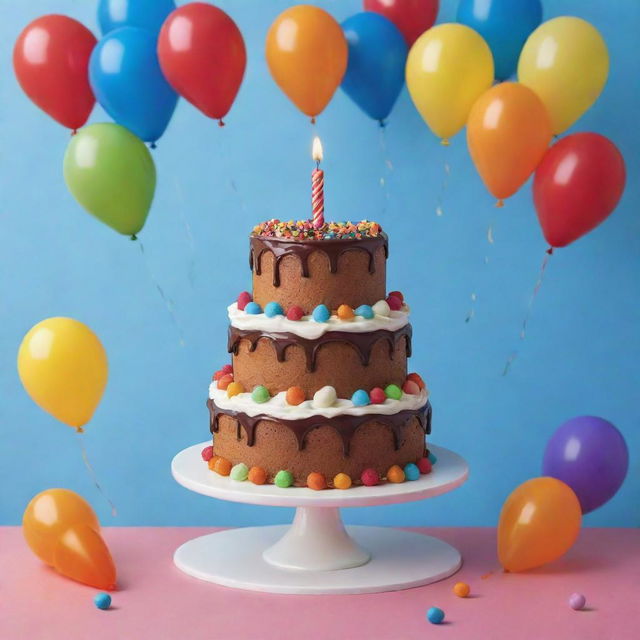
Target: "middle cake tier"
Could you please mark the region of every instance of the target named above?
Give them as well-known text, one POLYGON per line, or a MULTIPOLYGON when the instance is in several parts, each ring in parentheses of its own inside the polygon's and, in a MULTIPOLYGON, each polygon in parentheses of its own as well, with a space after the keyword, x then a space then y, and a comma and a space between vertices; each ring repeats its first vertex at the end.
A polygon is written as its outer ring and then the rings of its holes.
POLYGON ((391 384, 401 385, 407 376, 407 359, 411 354, 412 325, 406 324, 395 330, 382 329, 364 332, 342 331, 328 331, 313 339, 306 338, 291 332, 277 332, 255 329, 243 329, 233 326, 229 326, 228 351, 232 354, 234 380, 248 390, 262 384, 273 395, 294 386, 301 387, 308 398, 325 385, 334 386, 338 397, 348 398, 358 389, 370 389, 391 384))

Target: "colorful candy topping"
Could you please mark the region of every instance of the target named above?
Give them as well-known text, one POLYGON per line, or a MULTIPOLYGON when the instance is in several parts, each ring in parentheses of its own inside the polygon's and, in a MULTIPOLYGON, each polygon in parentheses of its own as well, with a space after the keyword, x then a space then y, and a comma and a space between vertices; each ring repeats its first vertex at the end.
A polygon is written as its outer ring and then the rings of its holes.
POLYGON ((337 312, 338 318, 345 321, 349 321, 354 319, 355 315, 353 309, 349 305, 343 304, 338 307, 337 312))
POLYGON ((344 473, 338 473, 333 480, 333 484, 336 489, 345 490, 350 488, 352 484, 352 481, 349 475, 344 473))
POLYGON ((420 390, 424 390, 426 386, 422 378, 419 374, 415 373, 409 373, 407 376, 407 380, 410 380, 414 382, 418 385, 420 390))
POLYGON ((265 305, 264 312, 267 317, 274 317, 280 315, 285 315, 282 307, 279 303, 271 301, 265 305))
POLYGON ((432 465, 436 464, 437 460, 437 457, 432 452, 428 452, 428 458, 432 465))
POLYGON ((388 481, 392 483, 401 483, 405 481, 405 474, 402 468, 398 465, 392 465, 388 470, 386 476, 388 481))
POLYGON ((219 456, 213 455, 212 458, 209 459, 208 463, 207 463, 210 470, 213 471, 214 471, 215 464, 219 456))
POLYGON ((216 457, 215 464, 214 462, 213 470, 220 475, 225 476, 229 476, 231 471, 232 465, 230 461, 224 458, 220 457, 216 457))
POLYGON ((586 604, 586 599, 584 595, 579 593, 573 593, 570 597, 568 602, 570 607, 575 610, 580 610, 584 608, 586 604))
POLYGON ((227 392, 227 397, 231 398, 232 397, 244 392, 244 388, 242 384, 238 382, 230 382, 227 386, 226 390, 227 392))
POLYGON ((402 399, 402 391, 398 385, 390 384, 385 387, 384 391, 387 398, 398 400, 402 399))
POLYGON ((276 485, 281 488, 285 488, 289 487, 293 484, 294 480, 293 476, 290 471, 284 470, 280 470, 276 475, 274 481, 276 485))
POLYGON ((357 389, 353 394, 351 399, 355 407, 356 406, 365 406, 370 404, 370 400, 369 395, 366 391, 362 389, 357 389))
POLYGON ((215 381, 219 380, 221 377, 227 374, 232 374, 233 368, 232 370, 232 365, 228 364, 221 367, 223 368, 215 372, 212 379, 215 381))
POLYGON ((420 389, 417 383, 411 380, 407 379, 404 384, 402 388, 403 392, 409 394, 416 395, 420 393, 420 389))
POLYGON ((94 598, 94 603, 97 608, 102 610, 106 610, 110 608, 112 601, 112 597, 108 594, 103 592, 97 594, 94 598))
POLYGON ((368 468, 363 471, 361 475, 361 481, 363 485, 368 486, 374 486, 378 484, 380 480, 380 476, 376 470, 371 468, 368 468))
POLYGON ((380 300, 373 305, 372 309, 374 314, 386 317, 390 315, 391 310, 389 304, 384 300, 380 300))
POLYGON ((208 462, 213 456, 213 445, 212 447, 211 445, 204 448, 201 453, 202 459, 206 462, 208 462))
POLYGON ((337 394, 335 388, 331 386, 324 386, 315 393, 313 397, 312 403, 315 408, 327 408, 333 406, 337 399, 337 394))
POLYGON ((230 476, 232 480, 243 482, 248 478, 249 470, 246 464, 242 463, 239 463, 232 467, 230 472, 230 476))
POLYGON ((265 386, 259 385, 253 389, 252 394, 252 400, 257 403, 261 404, 267 402, 271 398, 270 394, 268 390, 265 386))
POLYGON ((420 475, 420 471, 417 465, 413 463, 408 463, 404 468, 404 476, 407 481, 413 481, 418 480, 420 475))
POLYGON ((307 485, 310 489, 315 490, 322 490, 327 488, 327 483, 325 478, 323 474, 316 472, 311 472, 307 477, 307 485))
POLYGON ((239 294, 237 301, 237 305, 239 310, 245 310, 247 304, 253 300, 252 296, 248 291, 244 291, 239 294))
POLYGON ((248 480, 254 484, 259 485, 265 484, 267 477, 266 471, 262 467, 253 466, 249 471, 248 476, 248 480))
POLYGON ((388 294, 388 297, 394 297, 398 298, 401 302, 403 305, 404 303, 404 298, 403 294, 399 291, 393 291, 388 294))
POLYGON ((393 295, 389 295, 386 300, 389 307, 392 311, 397 311, 401 310, 403 303, 401 299, 393 295))
POLYGON ((303 317, 305 315, 303 309, 296 305, 292 305, 288 310, 286 315, 287 319, 294 321, 300 321, 303 317))
POLYGON ((305 401, 305 391, 300 387, 294 386, 288 388, 286 392, 286 401, 289 405, 296 406, 300 404, 305 401))
POLYGON ((361 305, 355 309, 355 315, 361 317, 365 319, 372 319, 375 315, 373 310, 371 306, 367 305, 361 305))
POLYGON ((385 402, 386 396, 385 392, 382 388, 378 387, 374 387, 370 392, 369 396, 371 404, 381 404, 385 402))
POLYGON ((322 240, 375 238, 379 236, 382 230, 378 223, 365 220, 357 222, 327 222, 318 229, 314 229, 312 220, 297 220, 281 221, 277 219, 273 219, 254 226, 252 236, 299 239, 299 240, 310 239, 322 240))
POLYGON ((445 615, 444 611, 437 607, 431 607, 427 612, 426 616, 429 622, 433 624, 440 624, 444 621, 445 615))
POLYGON ((457 582, 454 586, 452 590, 455 595, 461 598, 466 598, 470 593, 470 587, 467 583, 461 582, 457 582))
POLYGON ((417 466, 421 474, 429 474, 432 470, 432 464, 428 457, 423 457, 416 462, 417 466))
POLYGON ((312 313, 312 317, 315 322, 328 322, 331 316, 330 311, 326 305, 320 304, 314 308, 312 313))
POLYGON ((218 379, 217 384, 217 388, 222 390, 226 390, 229 384, 233 382, 233 374, 226 374, 224 375, 218 379))
POLYGON ((252 301, 252 302, 247 303, 244 310, 247 314, 256 315, 260 314, 262 313, 262 309, 259 304, 256 304, 258 303, 252 301))

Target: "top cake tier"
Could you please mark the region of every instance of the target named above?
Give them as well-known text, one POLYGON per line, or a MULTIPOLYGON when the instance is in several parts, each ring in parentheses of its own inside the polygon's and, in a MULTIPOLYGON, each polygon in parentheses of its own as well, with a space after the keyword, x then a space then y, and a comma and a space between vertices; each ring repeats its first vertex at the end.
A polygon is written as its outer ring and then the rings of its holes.
POLYGON ((296 304, 309 313, 317 304, 324 304, 333 311, 345 303, 353 308, 365 304, 370 305, 386 297, 386 260, 388 256, 388 239, 377 223, 366 221, 351 223, 327 223, 319 230, 314 229, 309 221, 283 222, 274 220, 257 225, 250 237, 250 264, 253 274, 253 300, 262 306, 272 301, 278 302, 286 309, 296 304))

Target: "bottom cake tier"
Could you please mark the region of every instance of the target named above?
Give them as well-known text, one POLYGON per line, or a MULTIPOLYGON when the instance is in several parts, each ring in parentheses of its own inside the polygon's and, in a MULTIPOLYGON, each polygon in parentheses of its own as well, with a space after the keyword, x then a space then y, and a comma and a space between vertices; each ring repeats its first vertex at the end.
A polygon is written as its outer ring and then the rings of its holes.
POLYGON ((238 465, 242 473, 235 479, 246 479, 247 470, 258 469, 259 482, 272 483, 317 488, 346 488, 346 485, 373 484, 386 479, 393 482, 402 481, 417 472, 427 473, 430 466, 426 458, 425 435, 430 433, 431 421, 431 406, 429 402, 417 409, 402 410, 393 414, 339 415, 328 417, 320 415, 290 420, 260 414, 251 416, 246 413, 219 408, 211 398, 208 403, 214 440, 209 463, 213 471, 234 477, 232 470, 238 465))

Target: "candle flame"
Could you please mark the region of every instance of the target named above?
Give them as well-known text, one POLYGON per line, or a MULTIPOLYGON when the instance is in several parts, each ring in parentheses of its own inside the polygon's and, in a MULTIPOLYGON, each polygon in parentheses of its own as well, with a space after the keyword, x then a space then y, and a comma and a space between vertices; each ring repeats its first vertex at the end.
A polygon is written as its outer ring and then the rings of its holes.
POLYGON ((320 139, 317 135, 313 140, 312 151, 312 158, 316 163, 320 163, 323 159, 323 148, 320 139))

